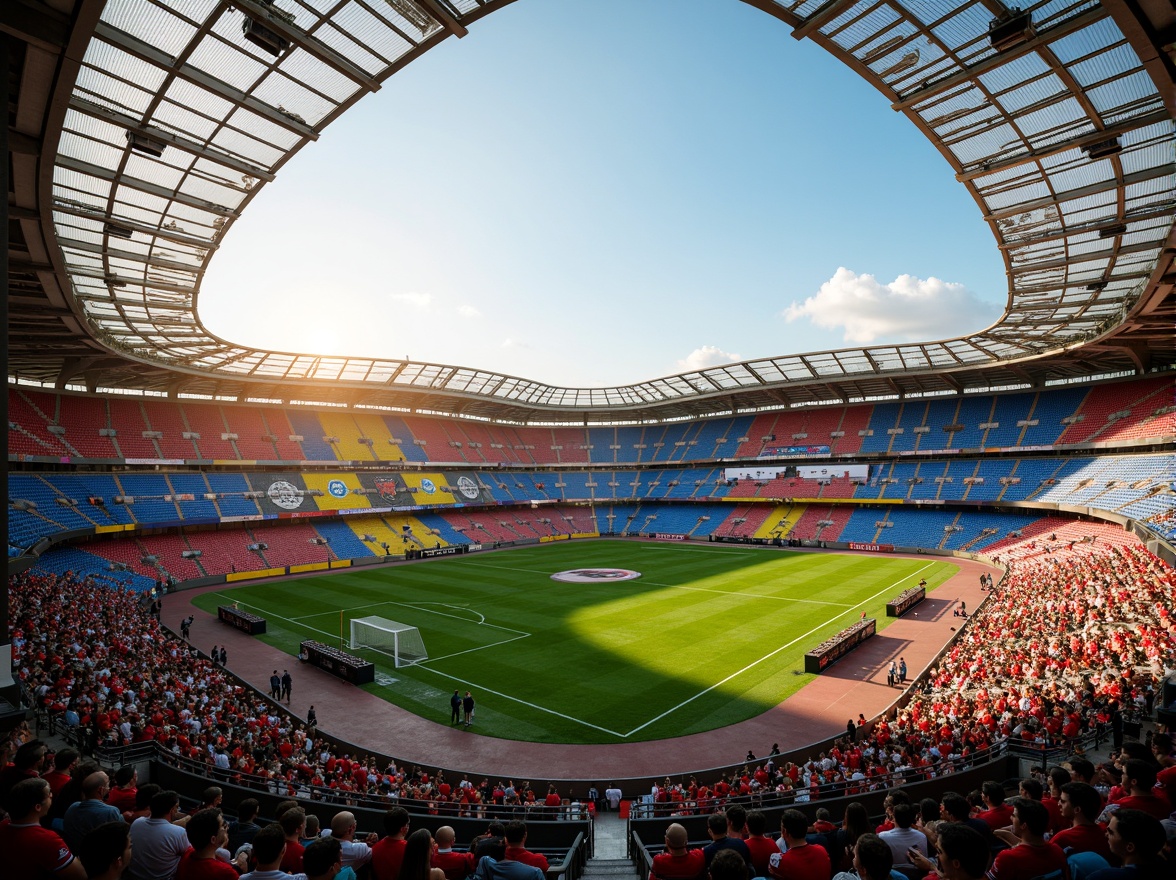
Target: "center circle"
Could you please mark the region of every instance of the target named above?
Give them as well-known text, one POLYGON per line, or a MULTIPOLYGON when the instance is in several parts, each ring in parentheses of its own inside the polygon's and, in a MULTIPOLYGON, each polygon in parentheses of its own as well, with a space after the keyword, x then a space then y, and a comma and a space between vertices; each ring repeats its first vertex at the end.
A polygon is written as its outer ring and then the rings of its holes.
POLYGON ((571 583, 589 583, 603 581, 625 581, 634 580, 640 577, 641 573, 633 570, 612 568, 583 568, 558 572, 551 575, 552 579, 560 582, 571 583))

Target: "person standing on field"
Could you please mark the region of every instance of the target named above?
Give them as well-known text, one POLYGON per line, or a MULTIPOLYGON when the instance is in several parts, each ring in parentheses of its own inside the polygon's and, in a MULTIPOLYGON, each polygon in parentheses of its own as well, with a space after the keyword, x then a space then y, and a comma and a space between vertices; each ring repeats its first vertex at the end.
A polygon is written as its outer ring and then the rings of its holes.
POLYGON ((466 691, 464 698, 462 700, 462 707, 464 714, 464 725, 468 728, 472 723, 475 706, 475 702, 470 691, 466 691))
POLYGON ((458 690, 455 689, 450 699, 451 713, 451 725, 461 723, 461 718, 462 708, 463 702, 458 690))

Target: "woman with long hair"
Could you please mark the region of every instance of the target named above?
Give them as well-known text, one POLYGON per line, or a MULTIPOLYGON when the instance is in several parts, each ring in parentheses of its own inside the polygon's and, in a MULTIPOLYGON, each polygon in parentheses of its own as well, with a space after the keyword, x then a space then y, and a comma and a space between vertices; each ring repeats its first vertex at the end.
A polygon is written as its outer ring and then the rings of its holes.
POLYGON ((446 880, 443 869, 430 867, 435 845, 429 829, 421 828, 411 832, 406 842, 399 880, 446 880))

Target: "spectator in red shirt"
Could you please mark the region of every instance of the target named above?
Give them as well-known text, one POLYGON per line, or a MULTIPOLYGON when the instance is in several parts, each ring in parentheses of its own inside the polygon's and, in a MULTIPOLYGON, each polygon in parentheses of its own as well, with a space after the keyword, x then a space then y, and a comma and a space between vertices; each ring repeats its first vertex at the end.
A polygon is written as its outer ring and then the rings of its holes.
POLYGON ((300 807, 294 807, 282 813, 277 823, 281 826, 286 842, 286 849, 280 864, 280 869, 291 874, 303 872, 303 864, 302 857, 305 848, 300 841, 305 830, 306 812, 300 807))
POLYGON ((40 740, 32 740, 19 745, 13 757, 11 763, 0 769, 0 802, 17 783, 28 778, 39 778, 48 752, 46 744, 40 740))
POLYGON ((1082 782, 1070 782, 1062 785, 1059 800, 1059 807, 1062 819, 1071 823, 1052 837, 1051 841, 1065 850, 1071 849, 1077 852, 1094 852, 1109 861, 1111 855, 1104 830, 1095 821, 1102 809, 1101 797, 1094 787, 1082 782))
POLYGON ((1172 811, 1171 806, 1164 797, 1159 796, 1155 793, 1156 769, 1146 761, 1134 758, 1123 762, 1123 772, 1124 786, 1129 793, 1116 802, 1121 809, 1129 809, 1140 810, 1160 820, 1167 819, 1172 811))
POLYGON ((7 793, 7 802, 10 812, 9 820, 0 824, 0 853, 4 854, 6 876, 25 878, 53 877, 57 880, 86 880, 86 870, 58 834, 41 826, 40 821, 48 813, 52 799, 49 783, 36 774, 16 783, 7 793))
POLYGON ((1025 798, 1013 799, 1012 830, 1001 829, 994 832, 997 838, 1011 847, 997 854, 987 874, 988 880, 1030 880, 1066 868, 1066 856, 1060 847, 1044 839, 1049 820, 1048 811, 1040 802, 1025 798))
POLYGON ((976 817, 987 824, 993 832, 1011 825, 1014 808, 1005 802, 1004 790, 1000 783, 993 781, 985 781, 981 787, 981 794, 987 809, 978 813, 976 817))
POLYGON ((137 771, 133 766, 125 765, 118 768, 113 777, 114 786, 108 794, 106 800, 108 804, 117 808, 124 813, 134 809, 137 790, 137 771))
POLYGON ((447 880, 462 880, 474 871, 476 866, 473 854, 467 851, 459 851, 454 849, 455 833, 453 828, 449 826, 442 826, 436 831, 435 839, 437 846, 433 853, 431 866, 440 869, 445 873, 447 880))
MULTIPOLYGON (((203 809, 191 814, 185 830, 192 847, 182 858, 176 874, 176 880, 236 880, 238 872, 232 865, 217 858, 217 850, 224 847, 228 840, 228 827, 219 808, 203 809)), ((238 868, 243 869, 247 863, 247 854, 242 852, 238 861, 238 868)))
POLYGON ((373 880, 397 880, 403 861, 410 821, 408 811, 401 807, 395 807, 385 812, 383 819, 386 836, 372 846, 371 871, 373 880))
POLYGON ((71 748, 65 748, 53 756, 53 768, 43 774, 43 778, 49 782, 52 794, 56 797, 61 790, 71 779, 71 770, 77 763, 80 757, 78 750, 71 748))
POLYGON ((1152 739, 1152 750, 1160 768, 1157 773, 1157 785, 1164 789, 1170 802, 1176 805, 1176 756, 1173 756, 1173 741, 1171 735, 1167 733, 1156 733, 1152 739))
POLYGON ((549 866, 547 858, 541 854, 533 853, 525 849, 527 830, 524 822, 517 820, 508 822, 505 828, 505 860, 517 861, 546 872, 549 866))
POLYGON ((751 853, 752 863, 756 877, 767 877, 768 863, 772 854, 779 852, 776 842, 766 835, 767 823, 766 815, 758 810, 753 810, 747 813, 746 826, 748 836, 745 841, 751 853))
POLYGON ((705 872, 705 856, 700 848, 688 849, 688 836, 685 828, 676 822, 667 827, 665 834, 665 851, 654 856, 648 880, 701 880, 705 872))
POLYGON ((827 880, 831 875, 831 863, 826 849, 816 844, 809 844, 806 839, 808 820, 804 813, 794 809, 787 809, 781 815, 781 836, 787 847, 787 852, 774 854, 769 861, 769 876, 778 880, 827 880))

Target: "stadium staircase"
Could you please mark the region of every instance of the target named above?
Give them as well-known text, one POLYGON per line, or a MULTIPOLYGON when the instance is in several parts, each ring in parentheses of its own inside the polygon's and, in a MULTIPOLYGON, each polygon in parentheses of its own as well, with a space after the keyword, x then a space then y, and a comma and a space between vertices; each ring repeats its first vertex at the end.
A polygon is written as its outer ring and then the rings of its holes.
MULTIPOLYGON (((640 877, 632 860, 622 857, 608 858, 597 856, 587 860, 580 880, 633 880, 640 877)), ((596 849, 600 849, 599 843, 596 849)))

